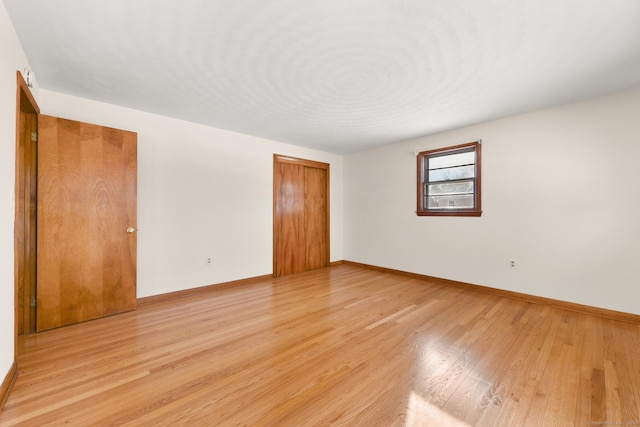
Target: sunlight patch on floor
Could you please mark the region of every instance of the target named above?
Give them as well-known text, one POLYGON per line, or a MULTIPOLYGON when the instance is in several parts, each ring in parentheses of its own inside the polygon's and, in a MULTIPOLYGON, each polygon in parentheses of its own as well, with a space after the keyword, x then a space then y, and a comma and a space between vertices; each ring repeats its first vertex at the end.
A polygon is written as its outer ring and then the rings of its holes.
POLYGON ((470 427, 470 425, 461 421, 447 413, 441 409, 431 404, 414 392, 411 392, 408 403, 407 420, 406 427, 430 426, 437 427, 437 426, 450 427, 470 427))

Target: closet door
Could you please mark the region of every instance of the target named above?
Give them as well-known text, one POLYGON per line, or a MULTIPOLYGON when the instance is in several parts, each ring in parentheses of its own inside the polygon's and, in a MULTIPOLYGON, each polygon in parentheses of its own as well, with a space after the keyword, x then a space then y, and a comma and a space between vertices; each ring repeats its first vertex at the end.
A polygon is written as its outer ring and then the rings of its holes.
POLYGON ((277 277, 329 266, 329 164, 283 156, 274 155, 274 262, 273 275, 277 277))
POLYGON ((136 133, 47 116, 41 114, 38 119, 39 131, 38 151, 37 274, 37 330, 39 331, 136 309, 136 236, 137 138, 136 133))

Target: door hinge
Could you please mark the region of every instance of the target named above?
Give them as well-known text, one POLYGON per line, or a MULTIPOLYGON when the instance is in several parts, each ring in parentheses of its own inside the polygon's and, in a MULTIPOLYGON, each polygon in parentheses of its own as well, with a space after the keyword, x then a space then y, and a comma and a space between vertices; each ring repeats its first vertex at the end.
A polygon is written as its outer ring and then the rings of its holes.
POLYGON ((31 307, 36 307, 37 305, 37 300, 36 298, 32 298, 30 302, 31 307))
POLYGON ((37 132, 32 132, 31 135, 31 141, 33 142, 37 142, 38 140, 38 136, 37 132))

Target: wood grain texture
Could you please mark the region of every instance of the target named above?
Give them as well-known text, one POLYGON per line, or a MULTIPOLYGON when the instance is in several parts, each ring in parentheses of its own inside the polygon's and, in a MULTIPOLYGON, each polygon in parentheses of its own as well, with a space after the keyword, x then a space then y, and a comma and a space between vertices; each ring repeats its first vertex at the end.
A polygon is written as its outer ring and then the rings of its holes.
POLYGON ((267 275, 257 276, 254 277, 226 282, 195 288, 193 288, 177 291, 144 297, 137 299, 137 306, 165 301, 169 301, 185 297, 208 293, 212 291, 218 291, 226 288, 246 285, 258 282, 262 282, 269 279, 273 276, 271 274, 267 275))
POLYGON ((25 151, 25 163, 27 166, 25 173, 25 200, 24 221, 27 226, 25 230, 25 274, 24 278, 25 296, 23 303, 25 316, 24 315, 23 330, 24 333, 31 333, 36 331, 36 307, 29 302, 36 298, 37 280, 37 149, 37 135, 34 140, 29 133, 33 132, 37 132, 37 116, 34 114, 27 114, 25 118, 25 133, 24 137, 25 151))
POLYGON ((640 324, 640 315, 612 310, 548 298, 478 285, 414 273, 367 264, 344 260, 340 263, 357 266, 387 273, 400 274, 406 277, 414 278, 456 287, 463 289, 491 294, 498 296, 527 302, 552 306, 566 310, 600 316, 614 320, 623 321, 640 324))
POLYGON ((305 167, 300 165, 278 162, 276 166, 276 175, 275 180, 276 190, 275 233, 274 237, 275 247, 275 256, 274 273, 276 277, 305 271, 305 249, 306 233, 304 217, 304 211, 305 189, 304 185, 305 167))
POLYGON ((273 273, 274 277, 298 273, 317 268, 328 267, 329 261, 329 164, 278 155, 274 155, 274 252, 273 273))
POLYGON ((136 227, 136 137, 135 133, 41 115, 39 119, 40 137, 38 163, 38 306, 37 322, 39 331, 134 309, 136 305, 136 235, 125 233, 128 226, 136 227))
POLYGON ((329 266, 328 265, 328 244, 327 203, 327 169, 304 167, 304 201, 305 251, 305 271, 329 266))
POLYGON ((36 240, 36 205, 37 175, 36 170, 37 152, 36 143, 30 139, 33 132, 37 132, 37 116, 39 112, 39 108, 19 70, 17 76, 16 111, 16 180, 14 237, 15 305, 15 321, 16 335, 35 330, 35 311, 29 304, 30 299, 35 296, 36 240))
POLYGON ((20 375, 0 417, 0 425, 143 426, 202 425, 301 426, 351 425, 360 426, 547 426, 638 422, 640 394, 640 325, 467 290, 438 283, 346 264, 222 289, 182 298, 143 305, 135 311, 20 338, 20 375))
POLYGON ((17 378, 18 374, 16 363, 14 362, 5 376, 3 380, 0 384, 0 413, 4 405, 9 396, 11 390, 17 378))

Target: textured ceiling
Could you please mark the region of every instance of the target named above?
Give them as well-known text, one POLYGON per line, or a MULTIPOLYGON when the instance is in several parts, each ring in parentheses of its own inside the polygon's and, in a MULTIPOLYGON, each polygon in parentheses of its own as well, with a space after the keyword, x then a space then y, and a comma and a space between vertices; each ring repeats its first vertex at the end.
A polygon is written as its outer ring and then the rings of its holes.
POLYGON ((41 88, 79 96, 257 136, 336 153, 346 153, 585 98, 640 84, 640 0, 147 0, 3 0, 41 88))

